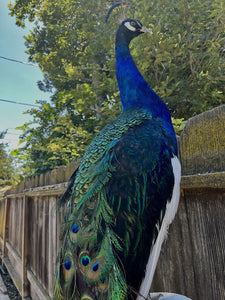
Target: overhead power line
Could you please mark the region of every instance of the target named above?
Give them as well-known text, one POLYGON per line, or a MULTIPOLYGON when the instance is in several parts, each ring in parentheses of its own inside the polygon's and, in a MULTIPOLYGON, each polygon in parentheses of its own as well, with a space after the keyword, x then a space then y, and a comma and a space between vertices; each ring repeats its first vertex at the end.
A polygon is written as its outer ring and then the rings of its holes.
POLYGON ((8 132, 5 134, 9 135, 20 136, 22 134, 16 133, 8 132))
POLYGON ((18 102, 10 100, 0 99, 0 101, 5 102, 11 103, 14 104, 23 105, 35 107, 39 107, 39 105, 31 104, 20 102, 18 102))
POLYGON ((23 64, 32 66, 37 67, 38 67, 38 65, 31 63, 29 63, 25 62, 10 58, 5 58, 7 57, 0 56, 1 59, 3 59, 14 62, 23 64))

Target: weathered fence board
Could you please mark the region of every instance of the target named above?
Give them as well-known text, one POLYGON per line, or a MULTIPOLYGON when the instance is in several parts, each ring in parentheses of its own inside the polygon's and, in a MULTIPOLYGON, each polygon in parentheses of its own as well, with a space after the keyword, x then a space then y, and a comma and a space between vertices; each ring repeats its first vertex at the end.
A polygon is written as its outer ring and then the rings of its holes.
POLYGON ((2 244, 3 240, 5 226, 4 224, 5 220, 5 204, 6 200, 4 199, 3 198, 1 202, 0 200, 0 239, 2 244))
MULTIPOLYGON (((180 138, 180 152, 183 174, 181 184, 181 199, 177 215, 169 231, 168 238, 164 245, 156 272, 151 291, 165 291, 183 294, 195 300, 225 300, 225 220, 224 216, 225 206, 225 105, 192 118, 188 121, 180 138)), ((0 202, 0 245, 3 260, 23 297, 30 295, 33 300, 51 299, 53 288, 53 284, 56 268, 56 260, 60 242, 60 227, 63 222, 64 210, 57 210, 57 200, 65 189, 67 180, 76 168, 78 164, 73 163, 39 176, 32 177, 12 188, 0 202)))
POLYGON ((29 249, 30 251, 29 242, 29 234, 30 230, 29 221, 29 201, 28 197, 24 194, 23 201, 23 213, 22 218, 23 222, 22 233, 22 294, 23 298, 24 298, 30 295, 28 278, 27 277, 27 273, 29 266, 29 249))
POLYGON ((162 251, 152 287, 154 291, 168 290, 171 292, 181 293, 193 299, 225 299, 225 222, 224 218, 225 204, 225 189, 199 189, 197 192, 194 188, 189 190, 185 190, 180 202, 179 211, 169 231, 168 239, 165 244, 162 251))
POLYGON ((11 199, 10 203, 9 216, 10 214, 9 223, 9 234, 8 239, 10 243, 16 250, 21 257, 22 253, 22 242, 21 244, 22 236, 22 231, 23 223, 22 225, 23 220, 21 216, 23 215, 23 195, 19 196, 21 197, 16 197, 12 199, 11 199))

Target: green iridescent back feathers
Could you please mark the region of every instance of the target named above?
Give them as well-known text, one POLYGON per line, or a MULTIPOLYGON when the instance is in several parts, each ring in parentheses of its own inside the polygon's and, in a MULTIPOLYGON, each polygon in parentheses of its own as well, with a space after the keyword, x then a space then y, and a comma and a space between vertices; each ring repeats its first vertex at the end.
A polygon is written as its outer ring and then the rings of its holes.
MULTIPOLYGON (((141 109, 129 109, 125 111, 111 123, 106 126, 96 137, 90 145, 87 150, 81 161, 79 169, 76 175, 71 197, 67 205, 67 209, 65 219, 62 230, 63 243, 59 255, 59 262, 55 282, 53 299, 123 299, 126 297, 127 287, 123 270, 116 254, 117 252, 125 251, 125 248, 129 249, 129 234, 127 240, 122 241, 118 235, 112 229, 115 224, 117 214, 120 209, 120 199, 114 204, 114 195, 111 193, 111 199, 107 199, 105 186, 115 170, 111 164, 113 153, 112 149, 120 138, 128 129, 143 123, 144 120, 151 120, 151 115, 148 111, 141 109), (95 295, 95 298, 88 298, 88 295, 95 295), (80 285, 78 290, 77 283, 80 285)), ((139 193, 139 199, 137 196, 136 201, 140 203, 144 200, 140 199, 141 193, 139 193)))

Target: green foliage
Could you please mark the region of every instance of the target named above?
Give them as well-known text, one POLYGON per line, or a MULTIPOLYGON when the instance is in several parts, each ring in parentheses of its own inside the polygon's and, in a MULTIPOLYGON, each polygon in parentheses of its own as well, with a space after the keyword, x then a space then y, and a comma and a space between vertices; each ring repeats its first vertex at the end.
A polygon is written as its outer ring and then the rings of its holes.
MULTIPOLYGON (((2 187, 10 185, 15 182, 15 171, 13 165, 13 158, 9 155, 7 154, 6 149, 5 151, 6 146, 4 143, 0 143, 0 187, 2 187)), ((0 139, 3 139, 6 133, 7 132, 0 132, 0 139)))
POLYGON ((172 122, 176 135, 180 135, 183 130, 186 123, 187 122, 183 119, 185 118, 176 119, 172 117, 172 122))
POLYGON ((146 35, 140 42, 142 44, 141 51, 145 53, 145 57, 141 56, 140 48, 136 45, 135 46, 137 57, 144 57, 137 61, 140 69, 144 66, 144 75, 153 88, 167 104, 171 112, 173 117, 187 119, 192 116, 223 103, 224 101, 224 86, 225 50, 224 46, 225 40, 225 5, 224 1, 213 1, 209 0, 199 1, 146 1, 146 10, 149 14, 144 14, 142 19, 145 24, 151 22, 150 26, 153 32, 152 38, 147 41, 146 35))
MULTIPOLYGON (((45 77, 44 81, 38 83, 41 90, 47 91, 53 90, 52 103, 39 102, 40 108, 27 111, 33 117, 33 121, 22 126, 23 132, 21 139, 26 144, 21 150, 17 150, 17 154, 26 162, 25 167, 27 174, 33 173, 40 173, 66 163, 83 154, 87 146, 98 131, 118 114, 121 109, 115 73, 114 36, 124 9, 116 9, 106 25, 103 21, 108 8, 113 1, 102 1, 85 0, 81 1, 59 0, 18 0, 9 5, 11 15, 16 17, 16 24, 23 27, 27 20, 34 22, 34 28, 26 38, 27 52, 31 61, 38 63, 45 77)), ((147 81, 166 103, 173 117, 173 121, 177 134, 181 131, 185 120, 192 116, 219 105, 224 101, 225 38, 225 4, 223 0, 204 0, 200 1, 188 0, 181 1, 169 0, 143 0, 134 2, 127 15, 136 18, 153 31, 153 35, 143 35, 131 43, 131 51, 139 69, 147 81)))

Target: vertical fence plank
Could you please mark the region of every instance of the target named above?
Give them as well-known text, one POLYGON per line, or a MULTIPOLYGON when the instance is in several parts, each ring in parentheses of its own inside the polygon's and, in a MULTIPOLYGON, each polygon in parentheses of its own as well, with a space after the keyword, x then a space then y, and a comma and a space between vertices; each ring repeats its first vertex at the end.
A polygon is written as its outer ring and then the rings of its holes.
POLYGON ((0 240, 1 246, 2 248, 3 240, 4 227, 5 213, 5 203, 6 199, 4 198, 2 199, 0 199, 0 240))
POLYGON ((50 214, 49 221, 49 244, 48 263, 48 279, 49 279, 48 283, 49 287, 49 291, 48 291, 51 296, 53 289, 54 278, 56 270, 56 261, 57 245, 56 240, 57 242, 56 227, 56 223, 57 219, 56 214, 57 216, 56 205, 56 199, 53 197, 49 197, 49 216, 50 214))
POLYGON ((45 287, 48 292, 49 287, 48 278, 48 258, 49 238, 48 239, 49 233, 49 221, 48 223, 49 217, 49 207, 48 203, 49 203, 48 197, 45 197, 43 200, 43 219, 42 238, 42 262, 43 266, 42 271, 42 279, 45 284, 45 287))
POLYGON ((29 282, 27 276, 27 272, 29 268, 29 255, 30 251, 29 234, 29 217, 28 219, 29 213, 29 198, 25 195, 24 194, 23 201, 23 213, 22 224, 23 222, 22 229, 22 297, 24 298, 30 295, 29 282))
POLYGON ((7 254, 6 242, 8 238, 9 232, 9 223, 10 213, 9 215, 10 207, 10 200, 7 196, 6 198, 5 203, 5 212, 4 225, 3 240, 3 244, 2 255, 4 258, 7 254))

